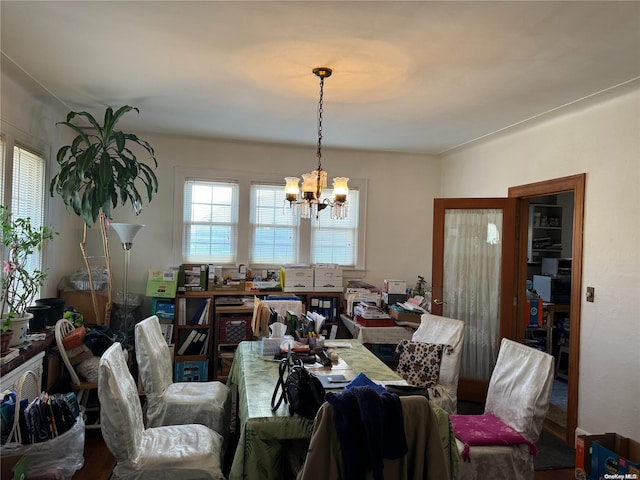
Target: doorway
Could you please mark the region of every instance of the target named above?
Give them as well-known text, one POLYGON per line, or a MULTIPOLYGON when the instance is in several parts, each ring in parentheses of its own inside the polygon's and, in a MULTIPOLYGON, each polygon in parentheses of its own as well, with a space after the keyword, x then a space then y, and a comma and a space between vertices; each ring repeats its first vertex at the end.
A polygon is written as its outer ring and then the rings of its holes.
MULTIPOLYGON (((554 433, 564 438, 567 443, 573 444, 577 422, 580 334, 580 314, 582 273, 582 238, 584 209, 585 173, 573 176, 567 177, 509 188, 508 197, 520 199, 518 251, 517 295, 518 314, 517 318, 524 318, 528 313, 526 309, 526 296, 527 278, 529 266, 528 255, 531 251, 529 244, 529 230, 530 202, 537 197, 569 193, 573 195, 572 235, 571 242, 571 269, 570 278, 571 288, 569 296, 569 322, 570 328, 567 333, 567 344, 564 348, 562 358, 556 358, 556 362, 561 361, 566 368, 566 396, 567 400, 566 421, 566 428, 562 429, 556 422, 546 421, 544 426, 554 433)), ((516 322, 516 337, 524 341, 526 334, 526 327, 523 322, 516 322)))

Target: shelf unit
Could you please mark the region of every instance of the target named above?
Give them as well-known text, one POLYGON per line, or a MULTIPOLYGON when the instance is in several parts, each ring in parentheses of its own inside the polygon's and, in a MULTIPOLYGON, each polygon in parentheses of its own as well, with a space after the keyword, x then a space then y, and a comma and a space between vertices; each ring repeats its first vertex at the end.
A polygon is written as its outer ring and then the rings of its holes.
MULTIPOLYGON (((179 293, 176 297, 175 303, 174 336, 174 381, 195 380, 201 381, 214 380, 225 380, 234 355, 235 349, 240 341, 252 339, 250 326, 253 313, 253 306, 237 306, 223 305, 216 301, 222 297, 231 297, 252 298, 256 296, 263 298, 271 294, 278 294, 283 292, 257 292, 241 290, 223 290, 179 293), (201 334, 206 333, 206 349, 197 353, 181 350, 193 330, 201 334), (201 304, 209 300, 209 308, 203 323, 190 325, 189 320, 194 320, 201 304)), ((310 291, 290 293, 301 299, 305 311, 317 311, 327 318, 324 331, 328 336, 333 325, 337 326, 337 338, 348 338, 340 321, 340 315, 342 308, 342 292, 316 292, 310 291)))
POLYGON ((528 244, 528 264, 540 264, 543 258, 562 258, 562 206, 553 204, 535 204, 531 203, 529 207, 528 244))
POLYGON ((211 379, 211 354, 214 340, 213 321, 213 298, 210 292, 188 292, 188 293, 176 295, 174 327, 174 381, 207 381, 211 379))
POLYGON ((214 365, 214 378, 218 380, 225 381, 228 376, 237 346, 242 341, 252 339, 251 323, 253 312, 253 306, 234 306, 220 305, 216 304, 214 316, 215 333, 213 365, 214 365))

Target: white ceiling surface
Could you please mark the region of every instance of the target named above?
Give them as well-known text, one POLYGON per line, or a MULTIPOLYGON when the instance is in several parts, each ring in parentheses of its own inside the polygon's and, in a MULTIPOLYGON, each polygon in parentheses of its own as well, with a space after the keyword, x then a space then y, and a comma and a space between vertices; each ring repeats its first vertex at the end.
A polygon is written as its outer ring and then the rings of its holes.
POLYGON ((319 80, 310 72, 315 66, 333 67, 334 75, 325 81, 323 146, 361 149, 438 154, 599 92, 640 79, 640 2, 593 2, 557 1, 529 2, 271 1, 164 1, 0 1, 2 66, 8 74, 28 75, 65 104, 68 110, 84 109, 100 115, 104 106, 134 105, 140 108, 140 115, 125 115, 122 126, 140 131, 295 144, 315 144, 319 80))

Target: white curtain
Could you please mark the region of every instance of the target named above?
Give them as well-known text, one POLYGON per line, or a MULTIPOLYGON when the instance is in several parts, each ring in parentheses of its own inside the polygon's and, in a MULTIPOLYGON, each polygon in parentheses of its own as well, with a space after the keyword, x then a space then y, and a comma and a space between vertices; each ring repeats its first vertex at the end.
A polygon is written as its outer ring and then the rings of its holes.
POLYGON ((444 271, 443 285, 444 297, 443 316, 464 320, 466 326, 460 373, 462 377, 480 380, 489 380, 497 357, 499 328, 501 259, 502 241, 502 211, 498 209, 480 209, 474 210, 450 209, 445 212, 444 271))

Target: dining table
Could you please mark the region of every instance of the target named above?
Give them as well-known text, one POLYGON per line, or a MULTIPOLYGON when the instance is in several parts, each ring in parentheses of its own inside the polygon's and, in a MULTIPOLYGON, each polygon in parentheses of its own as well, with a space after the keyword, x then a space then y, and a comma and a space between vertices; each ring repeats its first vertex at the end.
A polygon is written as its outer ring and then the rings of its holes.
MULTIPOLYGON (((313 431, 314 421, 296 414, 291 415, 287 404, 283 403, 272 412, 272 396, 279 377, 279 360, 274 359, 274 355, 262 355, 261 341, 245 341, 238 344, 226 384, 231 387, 236 399, 236 431, 238 435, 238 442, 229 472, 229 480, 251 479, 260 480, 277 480, 291 476, 291 469, 296 456, 303 461, 313 431)), ((343 374, 348 381, 361 372, 375 382, 380 384, 405 382, 401 377, 356 339, 326 341, 325 346, 337 353, 338 358, 331 367, 323 367, 319 364, 309 365, 310 370, 319 374, 336 373, 343 374)), ((437 423, 445 459, 449 461, 452 476, 457 472, 459 459, 456 443, 448 413, 432 404, 437 423)))

